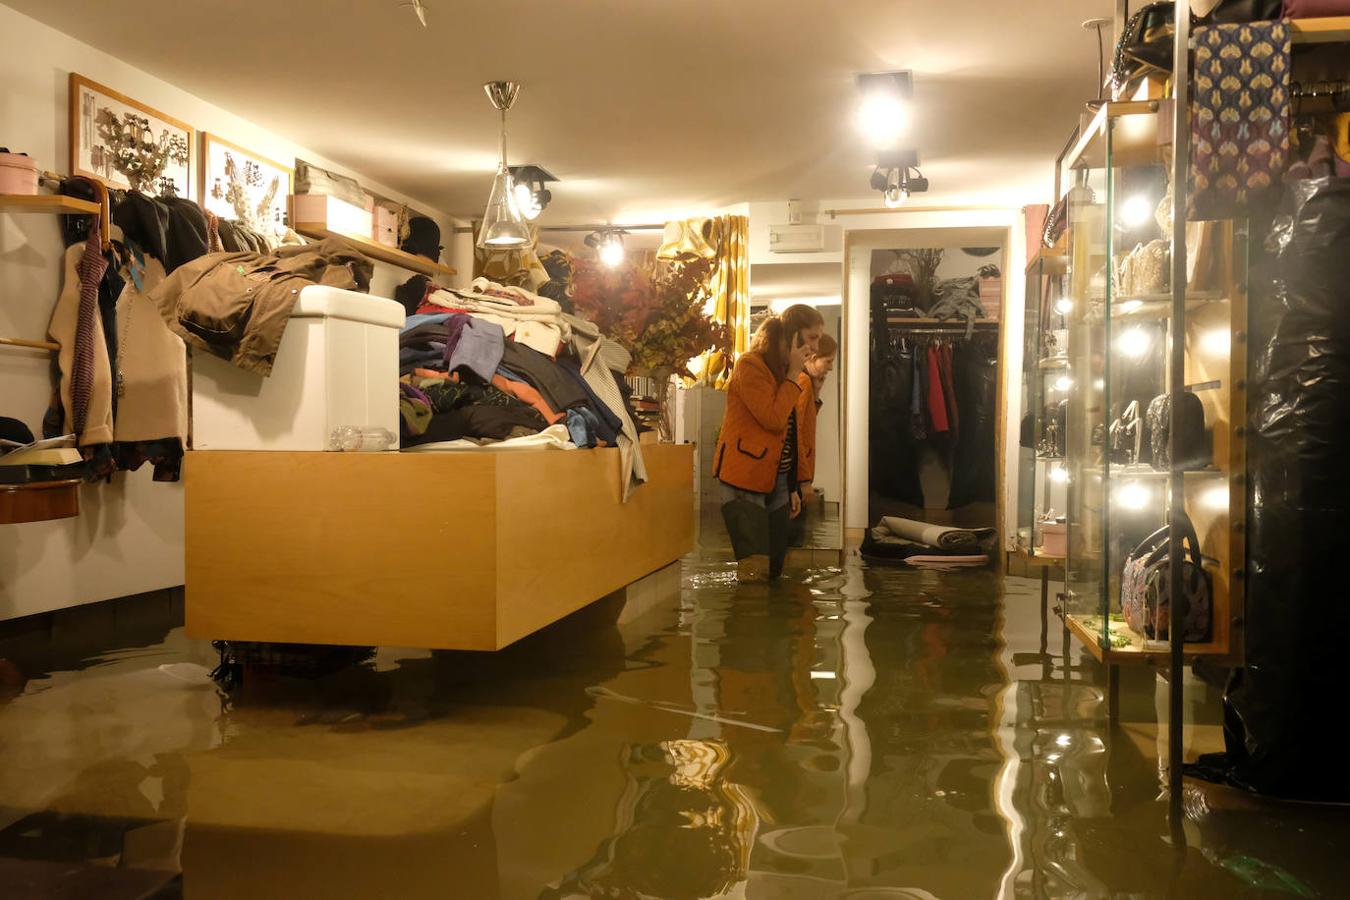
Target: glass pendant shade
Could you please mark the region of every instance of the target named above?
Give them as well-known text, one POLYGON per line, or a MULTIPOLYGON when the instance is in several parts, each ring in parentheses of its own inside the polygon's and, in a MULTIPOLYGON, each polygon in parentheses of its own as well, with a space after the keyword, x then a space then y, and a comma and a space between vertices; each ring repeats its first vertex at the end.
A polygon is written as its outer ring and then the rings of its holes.
POLYGON ((491 189, 476 245, 485 249, 508 249, 521 247, 532 243, 529 229, 515 201, 513 180, 507 161, 506 136, 506 113, 514 102, 519 90, 518 84, 511 82, 493 82, 483 86, 493 104, 501 113, 501 125, 499 166, 491 189))
POLYGON ((515 203, 513 195, 513 179, 503 159, 494 180, 479 233, 478 246, 484 248, 510 248, 523 246, 530 242, 529 230, 515 203))

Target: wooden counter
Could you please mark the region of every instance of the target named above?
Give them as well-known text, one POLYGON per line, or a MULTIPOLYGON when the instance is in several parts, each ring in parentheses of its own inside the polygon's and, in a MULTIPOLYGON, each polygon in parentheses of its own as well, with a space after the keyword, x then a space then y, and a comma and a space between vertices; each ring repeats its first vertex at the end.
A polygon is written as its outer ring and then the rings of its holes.
POLYGON ((543 450, 453 453, 359 453, 190 451, 185 462, 186 534, 186 631, 192 638, 478 650, 497 650, 671 563, 694 546, 693 445, 647 445, 643 449, 651 480, 633 491, 627 504, 619 503, 618 450, 543 450))

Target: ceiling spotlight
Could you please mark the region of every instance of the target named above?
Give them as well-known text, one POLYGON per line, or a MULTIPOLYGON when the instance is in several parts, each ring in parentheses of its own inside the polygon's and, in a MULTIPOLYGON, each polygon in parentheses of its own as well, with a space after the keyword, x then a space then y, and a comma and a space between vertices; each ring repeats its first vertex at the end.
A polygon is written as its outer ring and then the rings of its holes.
POLYGON ((892 170, 884 194, 884 203, 887 208, 895 209, 901 206, 909 198, 909 190, 907 184, 907 173, 903 173, 899 170, 892 170))
POLYGON ((501 114, 499 166, 492 186, 479 233, 478 247, 488 249, 511 249, 528 245, 531 240, 529 230, 517 205, 513 189, 513 180, 507 161, 506 130, 506 113, 512 107, 519 93, 519 83, 502 81, 485 84, 484 88, 494 106, 501 114))
POLYGON ((912 91, 912 74, 908 71, 862 75, 857 78, 861 97, 858 114, 858 122, 860 130, 872 146, 881 149, 893 148, 908 130, 912 117, 911 101, 912 91))
POLYGON ((513 179, 513 199, 522 216, 527 220, 532 221, 538 217, 551 201, 551 192, 546 188, 546 184, 558 180, 540 166, 534 165, 510 166, 510 172, 513 179))
POLYGON ((881 192, 885 192, 888 186, 890 173, 878 166, 874 171, 870 179, 870 185, 872 189, 881 192))
POLYGON ((620 229, 603 229, 587 236, 584 240, 585 245, 594 249, 601 264, 609 268, 616 268, 624 262, 625 252, 622 236, 626 233, 620 229))
POLYGON ((870 179, 870 186, 883 194, 883 200, 886 208, 895 209, 903 205, 913 193, 920 193, 928 190, 929 182, 922 175, 917 167, 918 157, 917 151, 910 149, 887 151, 880 154, 879 162, 870 179))

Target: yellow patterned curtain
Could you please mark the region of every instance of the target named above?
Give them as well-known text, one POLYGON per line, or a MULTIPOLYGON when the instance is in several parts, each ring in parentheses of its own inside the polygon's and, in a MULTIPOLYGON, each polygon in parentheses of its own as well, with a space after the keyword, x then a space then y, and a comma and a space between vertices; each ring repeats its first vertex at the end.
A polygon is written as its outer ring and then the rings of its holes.
POLYGON ((714 218, 686 220, 668 223, 658 258, 673 261, 696 258, 712 259, 714 265, 709 277, 710 298, 707 309, 713 320, 730 325, 732 336, 730 360, 720 351, 707 352, 690 369, 699 375, 699 382, 724 389, 729 381, 732 362, 748 349, 750 312, 749 220, 746 216, 727 215, 714 218))

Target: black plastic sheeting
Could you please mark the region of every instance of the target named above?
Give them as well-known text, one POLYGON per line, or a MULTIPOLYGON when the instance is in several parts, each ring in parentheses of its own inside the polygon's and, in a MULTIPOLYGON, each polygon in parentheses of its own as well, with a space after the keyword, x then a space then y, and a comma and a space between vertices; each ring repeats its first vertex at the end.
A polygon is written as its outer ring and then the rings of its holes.
POLYGON ((1350 640, 1350 601, 1344 588, 1350 569, 1350 315, 1350 179, 1327 178, 1296 183, 1266 242, 1265 253, 1254 253, 1251 273, 1248 468, 1250 473, 1245 666, 1232 674, 1225 696, 1225 753, 1202 760, 1201 769, 1239 786, 1282 798, 1327 801, 1350 801, 1350 766, 1341 732, 1348 675, 1347 644, 1350 640))

